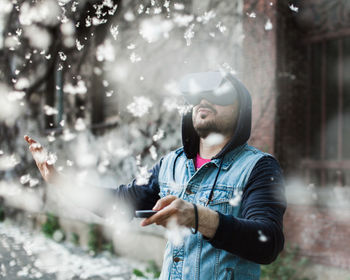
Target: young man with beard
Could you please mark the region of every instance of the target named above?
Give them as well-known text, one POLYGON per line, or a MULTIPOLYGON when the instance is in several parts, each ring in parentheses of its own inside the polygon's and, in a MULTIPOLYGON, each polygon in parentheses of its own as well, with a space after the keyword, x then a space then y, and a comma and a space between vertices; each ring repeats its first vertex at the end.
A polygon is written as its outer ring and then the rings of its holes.
MULTIPOLYGON (((146 226, 154 223, 165 227, 170 220, 175 220, 178 225, 191 228, 193 234, 186 236, 180 245, 167 244, 160 279, 233 279, 237 280, 260 279, 260 264, 267 264, 273 262, 283 248, 284 242, 282 221, 286 206, 284 193, 282 173, 278 163, 273 157, 247 144, 251 129, 251 97, 246 88, 232 75, 219 72, 190 73, 180 81, 180 88, 187 102, 193 106, 191 110, 184 114, 182 121, 182 135, 183 147, 166 155, 151 171, 151 177, 146 185, 137 185, 135 179, 130 185, 123 185, 113 191, 113 195, 124 201, 131 203, 136 210, 156 210, 156 214, 142 221, 141 225, 146 226)), ((45 179, 50 181, 54 171, 52 167, 37 164, 45 179)), ((35 141, 26 136, 26 140, 31 144, 35 141)))

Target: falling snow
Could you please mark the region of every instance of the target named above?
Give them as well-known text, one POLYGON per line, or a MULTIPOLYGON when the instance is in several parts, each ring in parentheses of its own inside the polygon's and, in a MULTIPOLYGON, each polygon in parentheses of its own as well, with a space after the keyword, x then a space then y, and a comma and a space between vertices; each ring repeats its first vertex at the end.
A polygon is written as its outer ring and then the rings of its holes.
POLYGON ((204 139, 204 143, 209 146, 213 146, 220 145, 224 140, 224 136, 222 134, 218 133, 211 133, 204 139))
POLYGON ((96 53, 96 57, 98 61, 107 61, 111 62, 114 61, 115 57, 114 50, 113 46, 110 40, 106 40, 105 42, 97 47, 96 53))
POLYGON ((175 219, 169 219, 167 226, 166 234, 165 234, 168 240, 175 246, 179 246, 182 244, 183 244, 185 238, 189 236, 191 233, 190 229, 186 227, 178 225, 175 219))
POLYGON ((169 33, 173 28, 173 23, 169 20, 163 20, 162 18, 158 17, 154 17, 151 19, 147 19, 142 21, 140 27, 140 34, 148 43, 152 43, 157 41, 161 38, 167 38, 169 37, 169 33))
POLYGON ((192 40, 194 37, 195 31, 194 33, 193 29, 195 25, 193 24, 191 24, 186 30, 184 34, 184 37, 186 41, 186 45, 189 46, 191 45, 192 40))
POLYGON ((268 19, 266 23, 264 28, 266 28, 264 29, 268 31, 273 29, 273 27, 272 23, 270 19, 268 19))
POLYGON ((117 25, 113 26, 112 24, 110 28, 110 33, 111 33, 114 39, 115 40, 116 40, 119 33, 118 28, 120 27, 117 25))
POLYGON ((75 95, 79 94, 82 95, 86 93, 87 92, 87 88, 85 82, 83 80, 79 80, 75 86, 69 83, 64 85, 64 89, 63 87, 64 92, 68 93, 69 94, 75 95))
POLYGON ((298 12, 299 10, 300 9, 292 4, 289 6, 290 10, 292 10, 294 12, 298 12))
POLYGON ((229 204, 234 207, 239 206, 242 199, 242 191, 235 190, 234 193, 234 198, 230 199, 229 204))
POLYGON ((82 45, 81 43, 77 38, 76 41, 76 47, 78 51, 81 51, 84 47, 83 43, 82 45))
POLYGON ((258 230, 259 240, 261 242, 267 242, 268 240, 267 236, 265 236, 261 230, 258 230))
POLYGON ((252 13, 247 13, 247 15, 251 18, 256 18, 256 13, 254 12, 250 12, 252 13))
POLYGON ((136 117, 141 117, 148 113, 149 110, 153 105, 152 101, 149 98, 142 96, 138 97, 134 97, 134 101, 130 104, 127 106, 127 110, 136 117))
POLYGON ((223 33, 227 30, 226 26, 223 25, 221 21, 219 21, 216 26, 217 29, 222 33, 223 33))
POLYGON ((136 176, 136 184, 139 185, 144 185, 148 183, 150 178, 151 174, 148 170, 148 167, 146 166, 141 166, 138 168, 138 172, 136 176))
POLYGON ((131 62, 134 63, 140 62, 141 61, 141 57, 134 52, 133 51, 130 55, 130 57, 129 57, 131 62))
POLYGON ((48 105, 44 105, 44 110, 45 114, 49 116, 58 114, 58 110, 48 105))
POLYGON ((154 141, 156 142, 160 140, 164 137, 164 130, 160 129, 158 129, 157 133, 153 135, 153 139, 152 137, 153 141, 154 141))

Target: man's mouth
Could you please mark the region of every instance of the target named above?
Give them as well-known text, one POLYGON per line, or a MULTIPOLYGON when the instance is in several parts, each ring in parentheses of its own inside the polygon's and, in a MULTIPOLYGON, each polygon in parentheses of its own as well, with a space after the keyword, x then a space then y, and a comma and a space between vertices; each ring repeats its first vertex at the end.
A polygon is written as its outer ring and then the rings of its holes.
POLYGON ((205 108, 200 108, 199 110, 198 108, 198 113, 203 113, 207 114, 208 113, 212 113, 213 111, 209 109, 205 108))
POLYGON ((216 113, 216 110, 213 108, 208 107, 210 106, 200 106, 198 109, 198 113, 202 113, 206 114, 211 113, 216 113))

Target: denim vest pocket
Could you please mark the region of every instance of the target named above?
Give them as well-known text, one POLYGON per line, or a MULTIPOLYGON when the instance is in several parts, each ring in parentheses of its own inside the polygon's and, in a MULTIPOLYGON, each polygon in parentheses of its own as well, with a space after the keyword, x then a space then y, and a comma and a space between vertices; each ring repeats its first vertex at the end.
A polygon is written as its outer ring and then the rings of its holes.
MULTIPOLYGON (((212 198, 208 205, 209 208, 215 211, 218 211, 224 214, 231 214, 232 210, 230 205, 229 202, 232 196, 233 192, 233 188, 221 187, 223 188, 218 188, 214 189, 213 197, 212 198)), ((205 205, 206 206, 208 201, 211 190, 210 188, 206 188, 202 193, 199 199, 198 200, 201 205, 205 205)))
POLYGON ((170 184, 172 183, 159 183, 160 189, 159 196, 162 198, 169 195, 173 195, 179 197, 180 197, 183 187, 184 186, 176 185, 174 184, 176 183, 170 184))

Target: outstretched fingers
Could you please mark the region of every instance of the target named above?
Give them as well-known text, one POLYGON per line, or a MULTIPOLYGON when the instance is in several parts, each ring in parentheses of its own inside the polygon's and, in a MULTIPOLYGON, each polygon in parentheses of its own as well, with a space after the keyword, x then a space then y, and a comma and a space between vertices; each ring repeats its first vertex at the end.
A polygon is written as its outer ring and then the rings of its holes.
POLYGON ((27 135, 25 135, 24 138, 29 144, 38 143, 33 139, 31 138, 27 135))
POLYGON ((165 225, 167 220, 176 212, 176 209, 174 207, 168 206, 163 209, 149 218, 145 219, 141 222, 141 226, 146 226, 155 223, 159 225, 165 225))
POLYGON ((24 138, 27 143, 30 144, 29 148, 32 153, 36 152, 40 152, 44 150, 43 149, 40 143, 39 143, 33 139, 31 138, 27 135, 25 135, 24 138))
POLYGON ((158 211, 164 208, 170 204, 179 197, 172 195, 168 195, 170 196, 166 196, 158 200, 156 204, 153 208, 154 211, 158 211))

